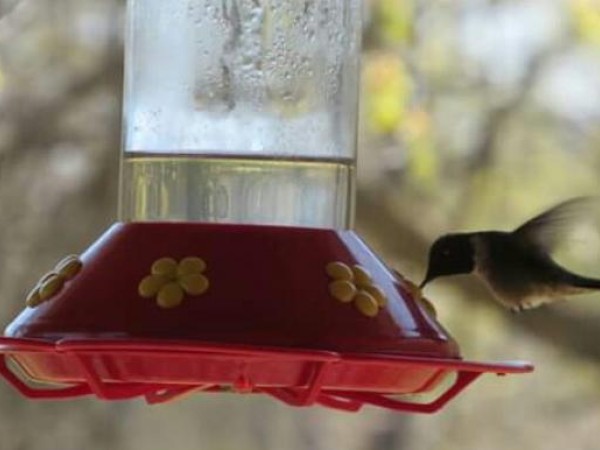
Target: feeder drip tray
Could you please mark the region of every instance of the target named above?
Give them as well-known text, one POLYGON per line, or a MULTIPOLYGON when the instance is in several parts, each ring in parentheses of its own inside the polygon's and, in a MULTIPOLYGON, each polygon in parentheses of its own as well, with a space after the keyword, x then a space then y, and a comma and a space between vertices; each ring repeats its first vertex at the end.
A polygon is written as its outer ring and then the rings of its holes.
POLYGON ((164 344, 148 341, 133 342, 74 340, 64 340, 52 345, 36 341, 0 338, 0 349, 3 353, 0 374, 24 396, 34 399, 57 399, 93 395, 104 400, 120 400, 142 397, 150 404, 167 402, 192 393, 205 392, 264 393, 292 406, 320 405, 347 411, 357 411, 364 405, 373 405, 399 411, 433 413, 441 408, 483 373, 490 372, 500 375, 531 371, 530 364, 518 362, 498 364, 476 363, 429 358, 361 355, 343 355, 331 352, 307 351, 259 350, 243 347, 178 343, 164 344), (32 381, 49 382, 36 378, 45 374, 71 381, 69 385, 33 386, 32 381), (431 392, 453 373, 452 382, 433 398, 425 393, 431 392), (19 377, 7 363, 11 360, 19 365, 19 377))

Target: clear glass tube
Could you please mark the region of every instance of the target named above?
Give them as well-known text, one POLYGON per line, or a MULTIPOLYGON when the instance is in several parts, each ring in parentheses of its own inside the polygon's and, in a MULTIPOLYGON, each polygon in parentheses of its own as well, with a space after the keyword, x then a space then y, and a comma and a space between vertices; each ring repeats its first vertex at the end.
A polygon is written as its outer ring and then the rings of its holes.
POLYGON ((120 217, 125 221, 175 220, 286 225, 331 228, 348 228, 352 222, 356 151, 357 104, 362 0, 128 0, 128 24, 120 217))

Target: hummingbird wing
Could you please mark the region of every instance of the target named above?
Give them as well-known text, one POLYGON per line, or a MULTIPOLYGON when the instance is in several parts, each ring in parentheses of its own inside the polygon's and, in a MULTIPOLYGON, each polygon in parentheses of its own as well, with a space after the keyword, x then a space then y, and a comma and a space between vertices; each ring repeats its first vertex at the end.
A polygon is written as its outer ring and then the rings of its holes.
POLYGON ((545 211, 526 222, 513 231, 513 235, 523 242, 526 243, 544 254, 548 254, 555 250, 558 245, 564 238, 568 231, 572 229, 577 223, 581 223, 585 219, 589 219, 595 206, 597 207, 598 203, 598 197, 588 196, 584 197, 577 197, 563 202, 545 211))

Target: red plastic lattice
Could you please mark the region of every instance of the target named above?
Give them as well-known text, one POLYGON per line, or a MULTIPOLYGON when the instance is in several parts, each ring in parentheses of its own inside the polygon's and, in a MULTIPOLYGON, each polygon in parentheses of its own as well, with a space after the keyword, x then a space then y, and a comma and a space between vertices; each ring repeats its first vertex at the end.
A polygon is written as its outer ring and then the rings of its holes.
POLYGON ((380 355, 343 354, 331 352, 284 349, 262 349, 247 347, 175 342, 96 340, 63 340, 55 343, 22 339, 0 338, 1 359, 0 374, 23 395, 37 399, 56 399, 90 395, 106 400, 119 400, 142 397, 150 404, 163 403, 194 392, 222 392, 226 390, 242 393, 260 393, 269 395, 291 406, 308 406, 318 404, 326 407, 355 412, 364 405, 373 405, 398 411, 432 413, 440 409, 482 374, 488 372, 500 374, 529 372, 532 366, 522 362, 498 363, 476 363, 457 360, 380 355), (439 394, 425 403, 410 401, 401 398, 401 394, 433 392, 445 377, 456 372, 456 379, 439 394), (26 379, 45 382, 60 383, 60 387, 34 386, 27 383, 26 379), (18 376, 7 366, 7 359, 14 360, 24 375, 18 376))

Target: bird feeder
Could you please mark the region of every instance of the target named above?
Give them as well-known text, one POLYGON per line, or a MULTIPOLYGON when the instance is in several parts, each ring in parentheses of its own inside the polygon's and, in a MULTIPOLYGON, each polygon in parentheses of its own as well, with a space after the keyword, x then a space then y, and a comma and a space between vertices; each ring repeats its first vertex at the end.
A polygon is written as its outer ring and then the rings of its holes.
POLYGON ((110 401, 141 397, 149 403, 162 403, 196 391, 265 394, 293 406, 319 405, 353 412, 365 404, 409 412, 435 412, 484 372, 501 374, 531 371, 529 363, 481 363, 462 360, 458 345, 437 321, 431 305, 409 281, 387 267, 352 230, 356 155, 357 101, 362 5, 360 0, 275 1, 251 0, 129 0, 119 221, 82 254, 65 258, 41 279, 26 299, 27 307, 9 324, 0 343, 0 374, 27 398, 58 399, 89 395, 110 401))

